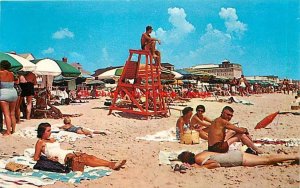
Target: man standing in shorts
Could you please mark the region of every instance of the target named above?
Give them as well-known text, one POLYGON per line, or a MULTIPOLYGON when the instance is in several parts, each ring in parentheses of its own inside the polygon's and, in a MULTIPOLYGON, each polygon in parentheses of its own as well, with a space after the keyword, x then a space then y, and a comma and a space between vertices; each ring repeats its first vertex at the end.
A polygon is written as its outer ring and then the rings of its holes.
POLYGON ((238 127, 230 123, 231 118, 233 117, 233 113, 234 111, 231 107, 227 106, 225 106, 222 111, 221 116, 215 119, 209 127, 208 134, 208 151, 223 153, 224 153, 228 152, 229 148, 229 144, 230 145, 235 142, 240 141, 252 149, 258 154, 262 154, 262 151, 255 146, 250 137, 247 129, 246 128, 238 127))

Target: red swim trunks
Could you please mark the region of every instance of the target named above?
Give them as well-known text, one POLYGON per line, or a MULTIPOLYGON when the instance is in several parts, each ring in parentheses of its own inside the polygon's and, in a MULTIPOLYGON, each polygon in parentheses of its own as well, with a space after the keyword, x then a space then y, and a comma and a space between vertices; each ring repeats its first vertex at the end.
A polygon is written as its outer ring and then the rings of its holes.
POLYGON ((227 142, 218 142, 213 145, 212 146, 208 146, 208 151, 222 153, 224 153, 228 152, 229 148, 229 146, 227 142))

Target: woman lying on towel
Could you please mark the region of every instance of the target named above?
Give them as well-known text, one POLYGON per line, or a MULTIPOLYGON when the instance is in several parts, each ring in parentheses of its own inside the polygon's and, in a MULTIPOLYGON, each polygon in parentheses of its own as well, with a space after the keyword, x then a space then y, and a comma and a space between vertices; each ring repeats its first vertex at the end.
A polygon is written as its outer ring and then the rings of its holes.
POLYGON ((230 151, 227 153, 219 153, 204 151, 196 155, 194 153, 186 151, 178 155, 178 158, 181 162, 190 164, 194 167, 198 167, 200 168, 204 167, 210 169, 221 167, 247 166, 251 166, 249 167, 260 165, 270 165, 291 160, 296 161, 299 165, 299 154, 285 155, 280 154, 274 155, 257 156, 252 154, 244 153, 241 151, 235 150, 237 151, 230 151))
POLYGON ((75 155, 78 156, 78 155, 82 156, 85 165, 93 167, 97 167, 101 166, 108 167, 114 170, 118 170, 126 163, 126 159, 119 162, 112 162, 101 159, 98 158, 92 155, 89 155, 85 153, 80 153, 78 152, 74 153, 74 151, 70 150, 65 150, 60 148, 60 144, 57 142, 52 138, 50 138, 51 132, 51 125, 48 123, 42 123, 38 125, 37 136, 39 139, 36 143, 35 149, 34 158, 35 161, 39 160, 41 155, 45 155, 48 159, 55 161, 57 161, 62 164, 66 163, 68 159, 74 159, 75 155))

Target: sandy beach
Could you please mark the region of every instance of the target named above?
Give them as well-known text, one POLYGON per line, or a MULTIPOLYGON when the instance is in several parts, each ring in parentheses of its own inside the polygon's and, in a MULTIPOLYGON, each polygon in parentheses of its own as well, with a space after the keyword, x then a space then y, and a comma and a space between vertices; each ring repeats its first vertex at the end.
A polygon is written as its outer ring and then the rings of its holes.
MULTIPOLYGON (((169 165, 159 165, 159 161, 158 156, 160 151, 174 151, 186 149, 206 149, 206 142, 202 142, 197 145, 185 145, 174 142, 161 142, 138 140, 135 138, 169 129, 175 126, 176 121, 180 114, 179 111, 171 110, 171 116, 167 118, 158 118, 146 120, 142 120, 134 116, 130 116, 117 112, 109 116, 107 108, 104 105, 105 98, 89 100, 89 103, 71 105, 67 106, 58 106, 63 113, 69 114, 76 113, 82 113, 82 117, 75 117, 71 119, 73 124, 97 130, 107 130, 112 133, 105 136, 96 136, 92 138, 85 138, 77 140, 76 144, 64 143, 61 145, 66 149, 73 149, 95 155, 105 159, 112 160, 127 159, 126 167, 119 171, 115 171, 109 176, 90 181, 83 181, 77 185, 59 182, 45 187, 138 187, 300 187, 300 170, 298 165, 291 165, 283 164, 276 166, 243 167, 221 168, 211 170, 205 169, 188 169, 186 174, 175 173, 169 165)), ((253 95, 249 97, 237 97, 249 101, 255 105, 229 104, 225 102, 205 101, 198 99, 192 99, 192 101, 186 104, 194 108, 201 103, 206 106, 206 116, 213 118, 219 117, 222 107, 229 105, 235 110, 232 122, 239 122, 239 126, 247 127, 253 139, 258 139, 267 137, 274 139, 300 138, 299 116, 290 114, 282 114, 277 116, 273 122, 265 129, 254 130, 255 125, 262 119, 268 115, 277 111, 290 111, 290 105, 294 98, 294 95, 274 94, 265 94, 261 95, 253 95)), ((0 155, 7 156, 11 156, 14 154, 22 154, 25 148, 33 147, 37 139, 22 138, 16 135, 6 137, 0 137, 0 142, 3 143, 0 151, 0 155)), ((299 153, 300 147, 287 147, 284 145, 264 145, 260 146, 267 154, 271 153, 276 154, 278 150, 282 150, 288 153, 299 153)), ((62 123, 62 119, 33 119, 28 121, 26 120, 17 125, 17 130, 30 126, 36 126, 42 122, 48 122, 52 124, 62 123)))

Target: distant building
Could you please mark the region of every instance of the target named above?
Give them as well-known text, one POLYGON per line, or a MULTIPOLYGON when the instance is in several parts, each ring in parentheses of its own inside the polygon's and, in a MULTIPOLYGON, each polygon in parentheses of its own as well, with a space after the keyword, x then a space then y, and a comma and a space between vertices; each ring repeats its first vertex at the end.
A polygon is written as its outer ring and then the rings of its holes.
POLYGON ((30 61, 35 59, 36 58, 32 55, 34 54, 28 53, 24 53, 26 54, 15 54, 22 57, 30 61))
POLYGON ((191 69, 194 69, 205 72, 209 74, 216 75, 214 76, 221 77, 232 78, 236 77, 237 78, 241 77, 242 73, 242 66, 239 64, 231 63, 230 61, 226 60, 225 60, 220 64, 204 64, 191 67, 191 69))
POLYGON ((71 65, 80 71, 82 76, 86 77, 91 75, 91 73, 83 69, 81 64, 76 62, 72 63, 71 64, 71 65))
POLYGON ((279 83, 280 81, 278 77, 279 76, 270 75, 268 76, 246 76, 244 77, 248 80, 264 81, 270 81, 272 82, 279 83))
POLYGON ((174 65, 169 63, 161 63, 161 66, 169 70, 174 71, 174 65))

